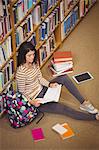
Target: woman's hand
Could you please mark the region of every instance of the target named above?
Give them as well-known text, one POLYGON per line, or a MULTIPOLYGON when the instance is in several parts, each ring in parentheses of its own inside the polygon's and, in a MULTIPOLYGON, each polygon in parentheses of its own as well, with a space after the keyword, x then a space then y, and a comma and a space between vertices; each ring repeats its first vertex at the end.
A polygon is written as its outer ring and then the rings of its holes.
POLYGON ((33 100, 35 99, 29 101, 30 103, 31 104, 35 106, 35 107, 39 107, 40 105, 40 100, 35 100, 37 99, 33 100))
POLYGON ((58 86, 60 84, 56 83, 50 83, 49 87, 54 88, 58 86))

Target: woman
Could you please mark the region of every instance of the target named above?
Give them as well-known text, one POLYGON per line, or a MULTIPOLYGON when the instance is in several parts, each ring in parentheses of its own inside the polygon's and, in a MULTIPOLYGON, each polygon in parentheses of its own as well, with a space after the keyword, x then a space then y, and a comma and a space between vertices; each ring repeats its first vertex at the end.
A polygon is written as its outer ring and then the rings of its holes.
POLYGON ((85 100, 81 94, 79 92, 73 83, 69 78, 67 75, 60 76, 54 79, 50 82, 48 81, 44 78, 43 77, 38 64, 37 61, 37 53, 35 48, 32 44, 31 42, 25 42, 20 46, 18 54, 18 67, 16 75, 16 78, 18 86, 18 90, 24 95, 25 95, 30 104, 36 106, 37 108, 38 106, 41 111, 46 112, 60 114, 67 115, 73 118, 81 120, 99 120, 99 115, 98 110, 94 108, 94 107, 90 102, 85 100), (77 111, 63 104, 59 103, 52 102, 44 104, 40 104, 40 100, 37 99, 39 98, 43 98, 44 95, 49 87, 53 88, 57 86, 59 84, 61 84, 65 86, 70 92, 80 103, 80 109, 85 111, 89 112, 88 114, 77 111))

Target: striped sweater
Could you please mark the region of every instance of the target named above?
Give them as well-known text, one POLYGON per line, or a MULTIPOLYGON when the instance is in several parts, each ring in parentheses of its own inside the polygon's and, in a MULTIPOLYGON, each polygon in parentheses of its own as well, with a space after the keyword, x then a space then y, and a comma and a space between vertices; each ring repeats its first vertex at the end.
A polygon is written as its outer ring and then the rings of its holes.
POLYGON ((49 85, 49 81, 47 81, 47 80, 43 78, 42 74, 38 65, 33 64, 33 67, 32 68, 28 68, 23 65, 19 66, 16 73, 16 79, 18 87, 18 90, 27 97, 28 100, 35 99, 35 97, 39 94, 42 89, 42 85, 45 86, 49 87, 47 86, 49 85))

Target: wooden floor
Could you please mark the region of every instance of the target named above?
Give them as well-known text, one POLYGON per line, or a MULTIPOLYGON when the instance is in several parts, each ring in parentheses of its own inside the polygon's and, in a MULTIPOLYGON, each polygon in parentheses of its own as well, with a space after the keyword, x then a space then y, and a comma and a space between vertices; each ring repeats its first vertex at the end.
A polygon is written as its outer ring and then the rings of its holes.
MULTIPOLYGON (((99 121, 81 121, 70 118, 70 117, 52 114, 48 114, 46 113, 44 118, 41 120, 39 124, 36 124, 35 121, 28 126, 20 129, 14 129, 10 127, 6 118, 0 119, 0 150, 98 150, 99 148, 99 121), (65 123, 63 122, 67 122, 73 130, 75 134, 75 136, 71 138, 64 140, 61 139, 60 136, 51 129, 54 124, 59 123, 65 123), (34 143, 31 133, 31 129, 36 128, 40 127, 44 130, 45 140, 34 143)), ((73 56, 74 68, 74 72, 70 74, 69 75, 71 79, 85 98, 89 100, 99 109, 99 0, 86 16, 75 29, 65 41, 59 49, 64 51, 72 51, 73 56), (85 71, 89 71, 93 76, 95 80, 88 81, 79 85, 78 85, 73 81, 72 76, 74 75, 85 71)), ((63 88, 62 91, 61 99, 60 101, 76 109, 79 109, 79 102, 66 90, 68 89, 63 88)), ((50 71, 48 69, 49 60, 48 62, 42 69, 44 76, 48 79, 52 78, 51 77, 50 71)))

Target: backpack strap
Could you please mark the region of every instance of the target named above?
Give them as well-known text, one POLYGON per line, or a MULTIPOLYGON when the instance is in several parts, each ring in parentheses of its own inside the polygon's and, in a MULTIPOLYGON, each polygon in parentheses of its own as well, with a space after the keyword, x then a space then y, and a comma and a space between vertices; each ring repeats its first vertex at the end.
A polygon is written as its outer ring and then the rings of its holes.
POLYGON ((37 125, 39 123, 44 116, 44 112, 40 111, 37 107, 37 112, 38 110, 39 114, 43 114, 41 116, 36 123, 37 125))

